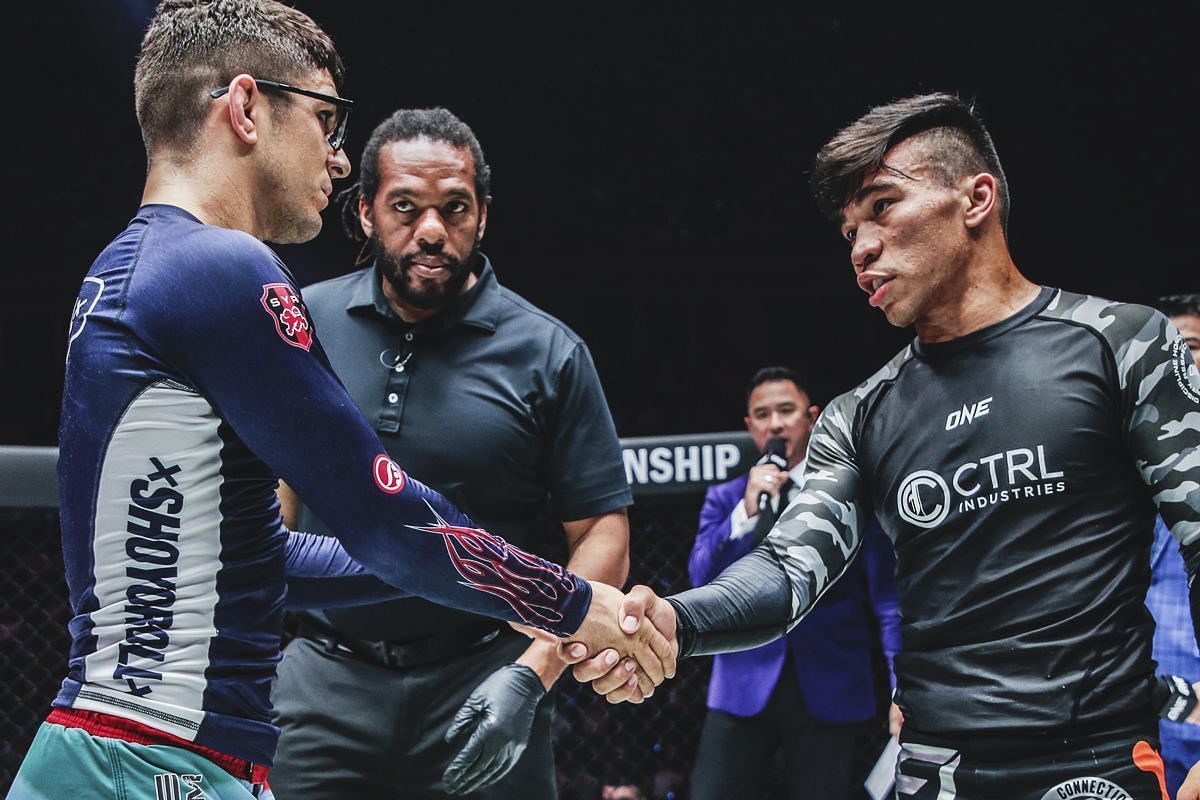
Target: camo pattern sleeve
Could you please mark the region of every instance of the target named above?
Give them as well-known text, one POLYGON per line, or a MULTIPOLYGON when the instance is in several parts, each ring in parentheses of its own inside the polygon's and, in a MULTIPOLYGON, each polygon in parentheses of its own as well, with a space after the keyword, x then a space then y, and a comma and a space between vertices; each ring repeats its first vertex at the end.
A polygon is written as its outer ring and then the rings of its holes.
POLYGON ((1194 579, 1200 560, 1200 377, 1187 345, 1169 319, 1153 309, 1138 305, 1110 303, 1101 299, 1063 293, 1058 312, 1070 319, 1099 331, 1110 347, 1121 398, 1125 437, 1140 476, 1149 489, 1159 513, 1182 549, 1189 576, 1193 622, 1200 618, 1200 599, 1194 579))
POLYGON ((808 443, 804 489, 793 499, 763 543, 727 568, 712 582, 670 597, 679 620, 682 655, 702 655, 748 649, 781 637, 797 624, 843 573, 861 548, 863 535, 873 511, 856 451, 857 433, 880 389, 893 379, 909 355, 907 348, 872 377, 854 390, 836 398, 820 416, 808 443))
POLYGON ((863 534, 871 518, 872 504, 857 454, 858 431, 880 389, 893 379, 910 355, 907 348, 861 385, 835 399, 820 416, 810 438, 805 471, 804 490, 795 497, 765 541, 783 566, 792 589, 792 616, 789 629, 799 622, 812 606, 844 572, 861 547, 863 534))

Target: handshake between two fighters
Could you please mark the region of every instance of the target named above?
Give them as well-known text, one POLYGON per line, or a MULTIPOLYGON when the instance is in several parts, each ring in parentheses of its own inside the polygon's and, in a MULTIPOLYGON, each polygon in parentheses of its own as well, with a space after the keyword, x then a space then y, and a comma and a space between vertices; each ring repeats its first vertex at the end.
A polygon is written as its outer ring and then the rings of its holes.
POLYGON ((558 641, 558 655, 565 662, 573 665, 573 676, 581 682, 590 682, 594 690, 610 703, 630 702, 640 703, 653 694, 655 688, 667 678, 674 677, 679 650, 676 613, 672 605, 645 586, 635 586, 627 595, 608 585, 593 582, 592 604, 582 625, 570 636, 558 641))

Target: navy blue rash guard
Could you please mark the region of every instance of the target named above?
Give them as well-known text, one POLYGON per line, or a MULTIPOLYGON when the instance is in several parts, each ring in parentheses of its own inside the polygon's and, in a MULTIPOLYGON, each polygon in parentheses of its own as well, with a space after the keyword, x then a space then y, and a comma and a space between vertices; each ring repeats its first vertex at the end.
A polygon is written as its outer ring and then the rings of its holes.
POLYGON ((290 570, 298 605, 340 603, 357 591, 364 602, 390 596, 359 565, 387 583, 442 604, 567 635, 579 628, 592 595, 586 581, 479 528, 445 499, 399 469, 355 406, 326 360, 293 279, 272 250, 248 234, 205 224, 176 206, 147 205, 97 258, 82 285, 71 322, 60 430, 59 493, 66 575, 72 609, 69 673, 53 705, 116 715, 215 750, 262 764, 272 763, 278 731, 269 721, 269 693, 277 662, 290 570), (318 537, 290 534, 280 522, 275 479, 283 478, 322 519, 330 521, 345 552, 318 537))

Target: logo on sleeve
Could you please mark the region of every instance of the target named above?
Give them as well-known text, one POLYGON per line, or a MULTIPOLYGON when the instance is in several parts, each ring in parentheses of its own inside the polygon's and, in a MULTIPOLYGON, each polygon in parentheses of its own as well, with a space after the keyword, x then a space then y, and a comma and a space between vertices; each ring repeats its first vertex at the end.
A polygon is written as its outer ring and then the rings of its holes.
POLYGON ((373 467, 375 481, 381 490, 390 494, 396 494, 403 490, 406 480, 404 473, 396 463, 385 454, 382 453, 376 456, 373 467))
POLYGON ((74 305, 69 327, 69 336, 67 352, 69 358, 70 346, 81 333, 86 325, 90 313, 95 309, 104 289, 104 283, 102 279, 87 276, 84 280, 76 301, 74 305))
POLYGON ((296 292, 288 284, 275 283, 264 285, 261 301, 263 306, 272 317, 280 337, 289 345, 309 351, 313 340, 311 327, 304 306, 296 292))
POLYGON ((1175 379, 1182 393, 1193 403, 1200 404, 1200 376, 1197 372, 1195 362, 1185 341, 1182 337, 1176 337, 1171 344, 1172 367, 1175 379))

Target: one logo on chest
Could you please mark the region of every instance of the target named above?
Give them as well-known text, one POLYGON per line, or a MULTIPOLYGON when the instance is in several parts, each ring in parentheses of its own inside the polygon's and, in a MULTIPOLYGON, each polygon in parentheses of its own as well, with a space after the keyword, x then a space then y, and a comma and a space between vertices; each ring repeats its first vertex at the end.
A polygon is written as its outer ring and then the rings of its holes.
POLYGON ((988 414, 993 397, 989 396, 972 404, 964 405, 961 410, 953 411, 948 415, 944 429, 948 431, 964 425, 969 425, 975 420, 988 414))
POLYGON ((262 305, 273 318, 277 331, 282 339, 290 345, 308 351, 313 341, 312 330, 308 320, 304 306, 296 292, 288 284, 275 283, 263 285, 262 305))

